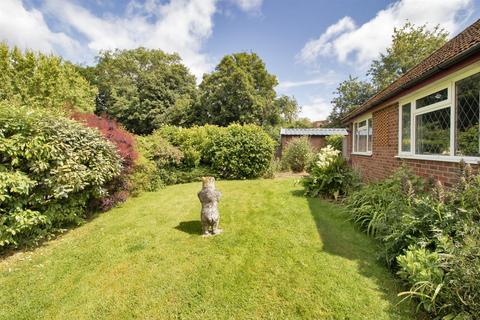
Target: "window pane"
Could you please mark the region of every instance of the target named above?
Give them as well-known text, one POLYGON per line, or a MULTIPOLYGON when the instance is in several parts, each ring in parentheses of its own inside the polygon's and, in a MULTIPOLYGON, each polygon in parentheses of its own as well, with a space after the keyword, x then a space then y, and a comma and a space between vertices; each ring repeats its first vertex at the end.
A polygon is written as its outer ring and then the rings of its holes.
POLYGON ((402 130, 401 135, 401 151, 407 152, 411 151, 411 104, 409 103, 402 106, 402 122, 401 126, 402 130))
POLYGON ((372 125, 372 119, 368 119, 368 140, 367 151, 372 151, 372 134, 373 130, 372 125))
POLYGON ((480 72, 456 83, 457 110, 456 119, 456 154, 466 156, 480 156, 479 145, 479 117, 480 72))
POLYGON ((420 99, 416 100, 416 108, 418 109, 432 104, 446 100, 448 97, 448 92, 447 88, 444 89, 439 91, 431 94, 420 99))
POLYGON ((354 152, 358 151, 358 128, 357 123, 354 123, 354 141, 353 150, 354 152))
POLYGON ((416 154, 422 154, 449 155, 450 137, 450 107, 438 110, 416 116, 416 154))
POLYGON ((366 152, 367 150, 367 128, 365 127, 358 129, 358 152, 366 152))

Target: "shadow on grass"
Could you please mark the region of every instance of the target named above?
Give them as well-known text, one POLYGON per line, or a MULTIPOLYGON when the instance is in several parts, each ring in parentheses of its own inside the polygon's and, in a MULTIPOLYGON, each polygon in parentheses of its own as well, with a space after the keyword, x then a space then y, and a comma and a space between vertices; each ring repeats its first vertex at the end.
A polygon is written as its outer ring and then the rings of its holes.
POLYGON ((178 230, 186 233, 191 234, 201 235, 202 233, 201 224, 199 220, 194 220, 190 221, 186 221, 180 222, 178 226, 174 228, 178 230))
POLYGON ((86 212, 86 216, 81 223, 69 223, 65 225, 60 229, 56 230, 49 230, 48 236, 42 238, 33 243, 21 244, 17 247, 12 247, 0 248, 0 261, 8 258, 16 254, 23 253, 29 253, 33 252, 39 248, 46 246, 53 240, 59 239, 63 237, 75 229, 98 218, 103 212, 99 211, 86 212))
MULTIPOLYGON (((413 306, 408 303, 397 305, 401 299, 397 297, 397 293, 404 290, 399 281, 395 279, 389 279, 385 275, 388 271, 386 266, 381 263, 378 258, 380 249, 380 244, 373 239, 360 232, 349 219, 348 213, 345 208, 338 204, 317 198, 312 198, 306 197, 312 218, 315 222, 318 234, 323 244, 323 251, 333 255, 356 261, 358 264, 359 272, 366 277, 374 279, 380 292, 385 300, 389 302, 389 308, 392 313, 401 313, 401 310, 413 310, 413 306)), ((302 189, 298 189, 291 192, 293 196, 306 198, 302 189)), ((422 314, 418 314, 419 318, 423 319, 422 314)))

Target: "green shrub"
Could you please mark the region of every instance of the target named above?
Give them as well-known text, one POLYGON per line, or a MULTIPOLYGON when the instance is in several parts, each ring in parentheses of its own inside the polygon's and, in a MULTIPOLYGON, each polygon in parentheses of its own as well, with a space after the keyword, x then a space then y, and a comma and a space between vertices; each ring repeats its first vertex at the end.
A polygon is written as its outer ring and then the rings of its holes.
POLYGON ((341 156, 340 151, 336 150, 329 146, 321 149, 319 153, 314 156, 308 168, 309 176, 303 178, 302 183, 305 188, 305 195, 312 197, 317 197, 334 198, 336 201, 340 196, 344 196, 357 187, 358 182, 358 178, 356 175, 348 165, 345 159, 341 156))
POLYGON ((161 128, 152 135, 152 139, 163 137, 182 152, 184 157, 178 169, 184 172, 197 168, 208 168, 208 172, 219 177, 233 179, 255 178, 263 175, 268 169, 273 153, 274 142, 260 127, 252 125, 238 125, 234 124, 226 128, 208 125, 200 127, 184 128, 179 128, 168 126, 161 128))
POLYGON ((133 196, 137 196, 143 192, 147 192, 156 191, 164 185, 155 162, 152 160, 147 159, 144 155, 140 154, 140 155, 136 162, 130 175, 131 192, 133 196))
POLYGON ((282 155, 282 167, 287 170, 290 170, 294 172, 303 172, 305 169, 312 156, 313 152, 312 148, 309 142, 308 137, 300 137, 302 138, 297 138, 290 141, 285 148, 282 155))
POLYGON ((182 151, 184 156, 182 162, 182 167, 186 168, 195 168, 201 165, 209 165, 212 160, 208 157, 206 148, 210 144, 210 140, 221 131, 226 129, 215 126, 206 125, 204 126, 196 126, 189 128, 184 128, 169 126, 165 126, 156 131, 153 136, 159 136, 165 139, 180 150, 182 151))
POLYGON ((265 172, 262 178, 271 179, 275 178, 276 173, 280 172, 282 168, 281 161, 278 159, 274 157, 273 156, 269 166, 269 167, 265 172))
POLYGON ((357 184, 358 179, 338 150, 333 149, 330 145, 321 149, 319 153, 314 157, 309 167, 309 176, 303 178, 302 183, 305 188, 305 194, 312 197, 320 196, 337 199, 341 196, 347 195, 357 184))
POLYGON ((399 294, 409 297, 413 296, 419 300, 418 306, 431 313, 437 313, 437 309, 441 298, 439 294, 444 284, 444 271, 442 268, 442 260, 439 253, 434 251, 433 252, 421 246, 411 245, 405 253, 397 258, 400 269, 397 274, 405 281, 413 284, 412 288, 407 292, 399 294))
POLYGON ((87 207, 91 200, 105 195, 104 185, 120 173, 121 161, 114 146, 103 138, 97 130, 88 128, 74 121, 51 115, 43 111, 29 111, 25 108, 0 103, 0 249, 30 244, 65 226, 81 222, 85 216, 87 207))
POLYGON ((411 289, 400 294, 416 301, 419 307, 431 314, 433 318, 458 319, 476 319, 480 317, 480 236, 480 175, 474 175, 471 168, 462 164, 458 185, 452 190, 448 191, 438 182, 426 191, 422 180, 410 174, 403 169, 384 181, 370 185, 352 195, 347 203, 354 221, 381 241, 386 260, 411 289))
POLYGON ((172 145, 166 140, 159 135, 153 134, 153 135, 142 137, 137 137, 137 145, 140 156, 134 166, 133 171, 130 177, 132 192, 135 196, 144 191, 154 191, 163 186, 176 183, 177 179, 173 171, 181 165, 184 155, 180 150, 172 145))
POLYGON ((175 167, 179 166, 184 158, 183 152, 176 147, 172 145, 166 140, 161 137, 157 136, 147 136, 145 137, 138 137, 138 143, 145 157, 155 162, 158 168, 175 167))
POLYGON ((202 176, 211 176, 218 177, 218 175, 209 168, 204 166, 200 166, 195 168, 186 170, 184 169, 175 169, 168 172, 169 179, 167 184, 177 184, 194 182, 198 182, 202 181, 202 176))
POLYGON ((352 220, 370 235, 385 234, 387 225, 394 220, 399 212, 403 212, 409 203, 409 197, 423 189, 423 181, 411 174, 409 170, 403 167, 393 175, 383 181, 372 183, 361 189, 351 194, 346 200, 346 204, 352 217, 352 220))
POLYGON ((340 135, 330 135, 332 136, 328 136, 325 138, 327 145, 328 145, 332 146, 335 150, 342 151, 343 141, 344 136, 340 135))
POLYGON ((243 179, 260 177, 268 170, 274 149, 274 142, 261 128, 255 125, 243 125, 233 124, 223 130, 219 131, 210 139, 206 149, 206 153, 205 158, 208 160, 213 171, 217 173, 220 177, 230 179, 243 179))

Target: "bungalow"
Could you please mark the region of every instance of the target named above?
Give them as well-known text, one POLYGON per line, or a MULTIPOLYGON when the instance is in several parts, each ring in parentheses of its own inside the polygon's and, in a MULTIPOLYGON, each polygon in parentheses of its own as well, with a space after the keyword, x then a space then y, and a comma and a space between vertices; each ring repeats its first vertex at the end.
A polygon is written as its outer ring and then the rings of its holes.
POLYGON ((345 116, 343 121, 348 129, 347 150, 352 166, 358 169, 366 181, 383 179, 404 163, 420 176, 437 179, 449 187, 455 183, 460 159, 477 167, 480 157, 480 20, 477 21, 433 53, 394 82, 345 116))

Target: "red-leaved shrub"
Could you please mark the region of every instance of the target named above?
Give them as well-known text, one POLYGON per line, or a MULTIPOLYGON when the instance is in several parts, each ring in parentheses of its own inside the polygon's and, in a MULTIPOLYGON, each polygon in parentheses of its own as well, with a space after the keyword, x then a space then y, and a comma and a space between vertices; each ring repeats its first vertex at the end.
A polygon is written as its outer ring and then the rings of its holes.
POLYGON ((98 116, 94 114, 76 113, 72 113, 71 118, 84 124, 89 127, 98 129, 106 139, 113 143, 117 148, 117 150, 123 161, 124 170, 128 173, 130 172, 136 159, 139 157, 135 149, 135 139, 133 135, 121 127, 116 121, 105 116, 98 116))
POLYGON ((133 135, 121 127, 116 121, 105 116, 98 116, 93 114, 73 113, 70 117, 88 127, 95 128, 99 130, 103 136, 117 147, 117 151, 122 159, 122 170, 121 174, 111 181, 106 187, 108 191, 108 196, 100 199, 96 205, 103 211, 107 211, 118 203, 124 202, 128 198, 131 187, 128 175, 133 171, 135 160, 139 157, 135 147, 135 139, 133 135))

